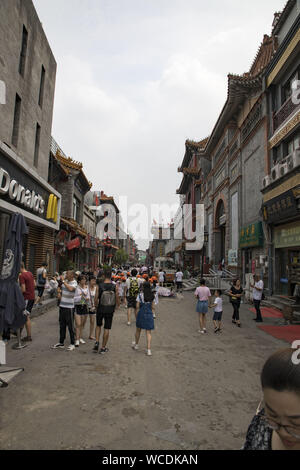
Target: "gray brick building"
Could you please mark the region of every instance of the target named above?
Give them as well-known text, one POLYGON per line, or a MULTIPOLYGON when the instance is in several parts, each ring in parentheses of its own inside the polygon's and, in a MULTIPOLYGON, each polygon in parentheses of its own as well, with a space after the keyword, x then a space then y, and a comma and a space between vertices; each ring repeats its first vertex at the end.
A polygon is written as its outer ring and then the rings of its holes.
POLYGON ((48 184, 48 172, 56 71, 56 62, 33 4, 32 0, 1 0, 0 5, 0 176, 0 224, 1 228, 0 241, 0 262, 2 257, 5 234, 12 213, 19 212, 23 214, 28 225, 29 233, 24 242, 23 251, 26 267, 34 272, 46 260, 51 272, 53 267, 54 232, 59 227, 61 198, 59 193, 48 184))
POLYGON ((23 161, 36 170, 41 177, 47 180, 54 97, 57 65, 33 4, 32 0, 1 0, 0 5, 0 79, 6 84, 6 103, 4 109, 6 119, 0 119, 0 132, 1 140, 17 154, 23 161))

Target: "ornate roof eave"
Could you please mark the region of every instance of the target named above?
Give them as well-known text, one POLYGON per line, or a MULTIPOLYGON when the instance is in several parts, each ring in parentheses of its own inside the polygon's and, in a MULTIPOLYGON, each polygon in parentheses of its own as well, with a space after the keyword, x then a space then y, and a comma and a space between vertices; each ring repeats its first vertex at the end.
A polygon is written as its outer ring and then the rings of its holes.
POLYGON ((93 184, 87 180, 87 179, 83 171, 83 164, 79 162, 74 161, 71 157, 67 157, 63 156, 58 149, 55 156, 54 156, 57 161, 57 163, 58 161, 66 174, 70 174, 70 170, 74 170, 79 172, 80 173, 85 184, 89 191, 92 188, 93 184))
POLYGON ((242 76, 230 74, 228 76, 228 92, 227 99, 205 148, 205 154, 213 149, 218 142, 226 126, 234 117, 245 100, 249 95, 251 91, 258 91, 262 89, 263 75, 263 70, 258 76, 254 77, 249 76, 249 74, 245 74, 242 76))
POLYGON ((187 150, 188 148, 192 150, 193 151, 200 152, 204 150, 207 143, 209 139, 209 137, 207 137, 199 142, 188 140, 186 142, 186 146, 187 150))
POLYGON ((74 219, 66 217, 65 218, 61 217, 61 222, 64 224, 69 226, 70 227, 79 234, 84 237, 86 237, 88 234, 84 227, 76 222, 74 219))
POLYGON ((186 149, 182 164, 180 168, 179 167, 178 172, 183 172, 183 168, 187 168, 189 166, 191 158, 192 158, 193 154, 197 153, 199 154, 204 151, 206 145, 209 139, 209 137, 208 137, 198 142, 187 139, 185 143, 185 149, 186 149))
POLYGON ((69 176, 70 172, 68 168, 67 168, 63 165, 61 163, 51 151, 51 157, 53 160, 56 166, 61 173, 65 175, 63 176, 69 176))
POLYGON ((66 157, 64 156, 57 150, 55 157, 58 161, 66 167, 69 168, 81 171, 83 167, 82 163, 74 161, 71 157, 66 157))

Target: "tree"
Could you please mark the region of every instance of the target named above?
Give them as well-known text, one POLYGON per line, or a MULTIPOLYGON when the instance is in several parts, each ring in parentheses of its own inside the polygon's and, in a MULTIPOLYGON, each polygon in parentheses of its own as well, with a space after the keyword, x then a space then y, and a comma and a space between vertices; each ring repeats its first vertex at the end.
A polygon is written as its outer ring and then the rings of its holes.
POLYGON ((114 259, 115 263, 119 265, 122 265, 126 263, 128 259, 128 256, 124 249, 119 249, 115 254, 114 259))

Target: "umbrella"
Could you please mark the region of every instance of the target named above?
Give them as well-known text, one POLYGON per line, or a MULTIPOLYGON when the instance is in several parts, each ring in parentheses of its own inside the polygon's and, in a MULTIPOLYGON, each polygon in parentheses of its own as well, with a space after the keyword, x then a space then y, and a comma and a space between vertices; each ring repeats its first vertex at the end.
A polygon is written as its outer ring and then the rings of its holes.
POLYGON ((21 291, 18 282, 22 258, 22 244, 23 236, 29 232, 23 215, 16 213, 12 215, 5 244, 4 258, 0 278, 0 331, 7 329, 13 329, 17 330, 23 327, 26 322, 26 315, 24 314, 25 306, 25 302, 21 291))

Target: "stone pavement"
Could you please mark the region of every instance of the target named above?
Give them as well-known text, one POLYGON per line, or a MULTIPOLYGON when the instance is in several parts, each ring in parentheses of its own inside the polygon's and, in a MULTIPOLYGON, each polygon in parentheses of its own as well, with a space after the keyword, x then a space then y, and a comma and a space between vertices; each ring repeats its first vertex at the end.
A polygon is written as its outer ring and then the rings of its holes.
MULTIPOLYGON (((93 340, 72 352, 49 349, 58 339, 58 309, 56 308, 33 320, 33 343, 20 352, 11 349, 14 340, 7 346, 7 366, 24 367, 24 372, 14 379, 6 389, 0 389, 1 410, 0 421, 0 449, 45 449, 170 450, 239 449, 243 444, 246 431, 261 398, 259 375, 265 361, 275 350, 288 345, 261 332, 252 320, 253 316, 248 305, 241 305, 242 330, 231 324, 232 306, 225 301, 224 317, 225 331, 219 336, 214 334, 211 319, 209 323, 209 333, 205 336, 198 333, 198 316, 195 312, 195 300, 192 293, 185 293, 184 298, 160 300, 156 329, 153 334, 152 357, 145 356, 146 339, 143 333, 139 352, 131 350, 131 343, 134 337, 135 327, 126 325, 126 309, 119 309, 115 315, 109 346, 110 352, 104 356, 92 354, 93 340)), ((85 334, 89 336, 87 324, 85 334)))

